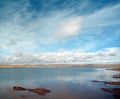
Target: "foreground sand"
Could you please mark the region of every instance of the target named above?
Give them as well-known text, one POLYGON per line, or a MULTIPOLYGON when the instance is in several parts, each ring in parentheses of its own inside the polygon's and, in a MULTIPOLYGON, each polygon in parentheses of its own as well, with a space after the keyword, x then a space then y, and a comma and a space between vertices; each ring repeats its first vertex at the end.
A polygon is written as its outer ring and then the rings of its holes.
POLYGON ((27 64, 29 65, 0 65, 0 68, 38 68, 51 67, 79 67, 84 66, 97 67, 120 67, 120 64, 45 64, 35 65, 31 65, 27 64))

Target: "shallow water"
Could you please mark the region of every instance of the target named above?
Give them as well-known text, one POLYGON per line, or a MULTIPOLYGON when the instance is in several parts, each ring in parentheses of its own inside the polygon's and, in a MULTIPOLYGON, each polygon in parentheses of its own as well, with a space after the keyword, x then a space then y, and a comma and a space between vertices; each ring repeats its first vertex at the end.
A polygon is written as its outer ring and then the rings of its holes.
POLYGON ((113 78, 113 75, 115 75, 119 74, 119 71, 106 70, 109 68, 83 67, 63 67, 61 68, 24 68, 4 69, 0 69, 0 99, 119 99, 114 96, 114 93, 105 92, 105 91, 100 88, 120 88, 120 85, 111 85, 103 83, 103 82, 107 81, 108 82, 119 82, 120 80, 120 79, 113 78), (27 88, 33 88, 31 89, 38 88, 45 88, 50 90, 51 92, 46 94, 45 96, 40 95, 36 93, 34 93, 27 91, 17 91, 13 90, 13 86, 21 86, 27 88), (93 82, 95 81, 104 81, 102 82, 93 82))

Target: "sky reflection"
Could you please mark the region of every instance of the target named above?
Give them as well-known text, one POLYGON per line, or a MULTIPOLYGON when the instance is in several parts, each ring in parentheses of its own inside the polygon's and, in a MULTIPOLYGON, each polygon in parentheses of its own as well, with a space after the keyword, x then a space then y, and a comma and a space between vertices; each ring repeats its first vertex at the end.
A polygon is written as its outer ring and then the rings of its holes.
POLYGON ((105 84, 92 82, 93 80, 100 81, 119 81, 119 79, 112 78, 112 76, 119 73, 118 71, 114 71, 108 70, 105 68, 84 67, 83 67, 66 67, 62 68, 48 68, 30 69, 0 69, 0 82, 1 80, 0 87, 0 95, 1 97, 6 96, 15 98, 12 96, 15 95, 15 97, 20 98, 22 94, 23 95, 27 97, 27 99, 32 99, 30 96, 34 97, 34 98, 38 99, 41 97, 41 99, 79 99, 81 96, 81 99, 88 99, 86 98, 93 99, 114 99, 110 94, 106 94, 105 92, 100 89, 102 88, 106 88, 106 86, 105 84), (27 92, 23 92, 17 93, 19 92, 14 92, 12 89, 13 86, 21 86, 27 88, 46 88, 51 90, 51 93, 49 93, 44 97, 35 94, 36 93, 27 92))

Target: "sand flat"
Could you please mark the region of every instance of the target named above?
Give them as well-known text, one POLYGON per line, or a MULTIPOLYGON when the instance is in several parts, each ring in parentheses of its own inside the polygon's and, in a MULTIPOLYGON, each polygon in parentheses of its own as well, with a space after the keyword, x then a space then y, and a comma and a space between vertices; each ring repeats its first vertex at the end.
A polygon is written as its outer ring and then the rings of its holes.
POLYGON ((0 65, 0 68, 38 68, 51 67, 79 67, 84 66, 97 67, 120 67, 120 64, 43 64, 35 65, 28 64, 24 65, 0 65))

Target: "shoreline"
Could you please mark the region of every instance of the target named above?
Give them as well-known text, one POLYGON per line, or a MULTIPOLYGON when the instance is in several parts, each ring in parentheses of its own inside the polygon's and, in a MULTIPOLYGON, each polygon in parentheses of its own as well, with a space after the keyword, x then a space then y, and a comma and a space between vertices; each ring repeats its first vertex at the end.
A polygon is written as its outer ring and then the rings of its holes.
POLYGON ((120 64, 43 64, 35 65, 27 64, 25 65, 0 65, 0 69, 3 68, 45 68, 54 67, 52 68, 57 67, 113 67, 111 68, 116 67, 120 67, 120 64))

